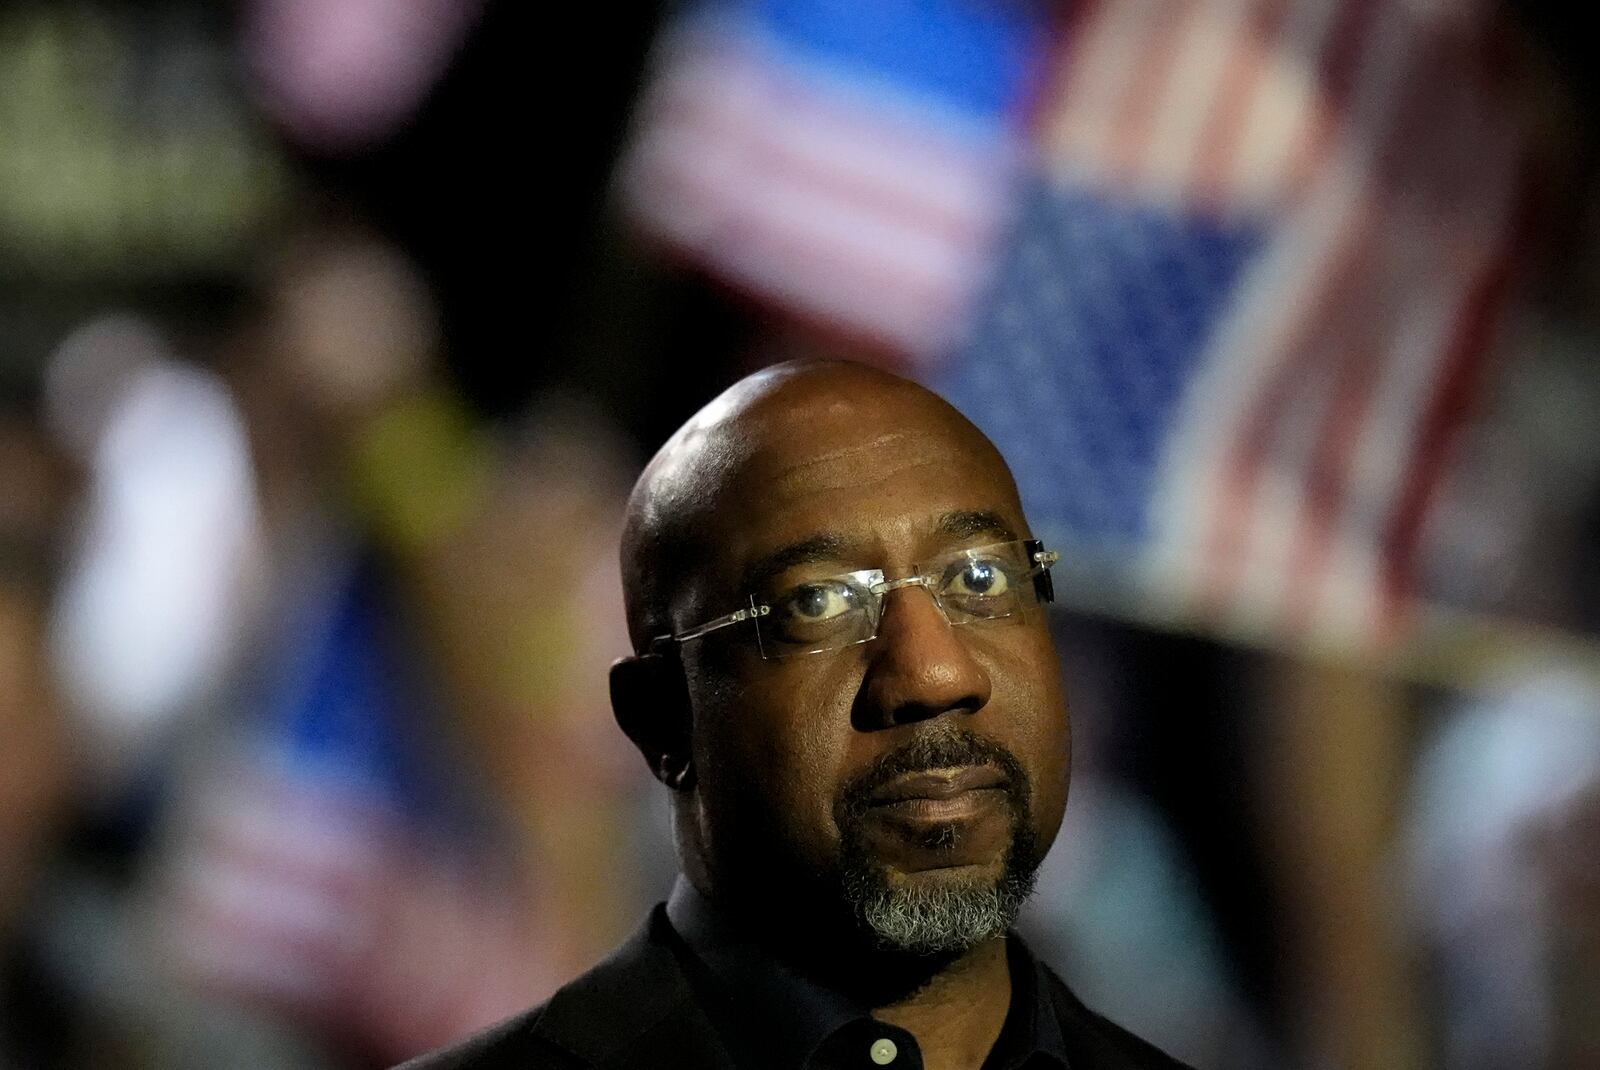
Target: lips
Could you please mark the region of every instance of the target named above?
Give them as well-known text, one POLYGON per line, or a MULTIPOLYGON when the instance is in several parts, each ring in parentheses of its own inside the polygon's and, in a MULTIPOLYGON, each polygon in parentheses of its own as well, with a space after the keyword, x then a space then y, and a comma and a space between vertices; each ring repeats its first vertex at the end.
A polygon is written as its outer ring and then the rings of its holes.
POLYGON ((974 765, 953 768, 926 770, 899 775, 869 794, 868 803, 874 806, 891 806, 923 800, 938 802, 955 799, 968 793, 1006 788, 1008 782, 1004 773, 993 765, 974 765))
POLYGON ((853 817, 846 812, 841 828, 865 858, 905 874, 967 866, 994 866, 1008 856, 1026 814, 1026 780, 1020 769, 1011 769, 1006 761, 988 761, 988 756, 947 754, 915 755, 923 760, 900 765, 900 771, 863 785, 855 795, 853 817))

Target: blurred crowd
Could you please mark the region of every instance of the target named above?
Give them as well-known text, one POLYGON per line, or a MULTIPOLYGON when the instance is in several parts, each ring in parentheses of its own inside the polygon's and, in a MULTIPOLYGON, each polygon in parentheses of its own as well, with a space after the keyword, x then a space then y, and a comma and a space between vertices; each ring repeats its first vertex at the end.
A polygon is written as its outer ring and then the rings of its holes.
POLYGON ((1074 2, 715 0, 560 13, 494 0, 65 0, 0 7, 0 1069, 207 1067, 361 1070, 395 1063, 536 1003, 627 936, 676 873, 661 790, 611 721, 605 668, 627 649, 616 555, 623 502, 636 472, 669 432, 725 385, 763 363, 803 355, 872 361, 928 382, 969 414, 1011 459, 1035 530, 1063 555, 1055 629, 1078 743, 1068 819, 1024 922, 1037 947, 1091 1005, 1203 1070, 1600 1067, 1600 597, 1600 217, 1593 67, 1565 7, 1536 0, 1106 0, 1074 2))

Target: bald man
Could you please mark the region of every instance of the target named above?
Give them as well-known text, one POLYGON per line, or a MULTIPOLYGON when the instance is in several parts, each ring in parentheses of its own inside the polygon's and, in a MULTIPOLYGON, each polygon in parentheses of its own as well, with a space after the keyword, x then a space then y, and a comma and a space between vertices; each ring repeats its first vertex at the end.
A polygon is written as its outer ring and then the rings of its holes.
POLYGON ((1054 555, 1031 537, 1010 472, 992 444, 950 405, 917 385, 862 365, 794 362, 765 370, 734 385, 681 428, 646 467, 630 498, 621 558, 634 653, 611 668, 614 716, 669 793, 682 878, 637 934, 609 959, 530 1012, 416 1067, 674 1068, 1028 1070, 1176 1067, 1180 1064, 1085 1008, 1010 930, 1063 816, 1069 780, 1071 734, 1045 613, 1054 555))

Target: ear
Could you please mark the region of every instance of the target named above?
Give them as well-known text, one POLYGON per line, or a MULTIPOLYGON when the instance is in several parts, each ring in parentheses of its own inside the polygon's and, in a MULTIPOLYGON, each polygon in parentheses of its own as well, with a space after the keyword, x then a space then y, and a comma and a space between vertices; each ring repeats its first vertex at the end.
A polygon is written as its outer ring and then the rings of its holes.
POLYGON ((673 790, 684 791, 691 789, 695 781, 691 748, 692 710, 685 676, 678 658, 659 654, 625 656, 612 663, 609 676, 612 707, 617 724, 639 750, 657 779, 673 790))

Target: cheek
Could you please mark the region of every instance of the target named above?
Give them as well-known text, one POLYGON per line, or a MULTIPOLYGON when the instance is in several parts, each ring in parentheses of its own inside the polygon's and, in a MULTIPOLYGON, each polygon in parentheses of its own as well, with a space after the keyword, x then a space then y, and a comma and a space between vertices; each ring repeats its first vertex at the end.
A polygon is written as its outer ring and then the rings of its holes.
POLYGON ((1069 713, 1059 680, 1051 685, 1047 708, 1059 710, 1059 714, 1039 731, 1039 771, 1036 777, 1037 783, 1036 819, 1049 840, 1053 838, 1061 823, 1068 797, 1071 774, 1072 745, 1069 713))
POLYGON ((1042 628, 1025 642, 995 648, 991 653, 991 679, 995 685, 989 709, 997 719, 990 729, 1024 766, 1032 782, 1034 818, 1040 830, 1053 835, 1064 811, 1071 769, 1071 740, 1069 718, 1055 648, 1042 628))
POLYGON ((703 722, 696 731, 696 754, 709 820, 724 839, 760 836, 789 845, 811 861, 824 861, 838 837, 833 815, 834 798, 845 774, 851 734, 850 711, 857 680, 852 684, 852 667, 845 658, 825 661, 763 663, 743 681, 712 689, 713 700, 697 707, 703 722))

